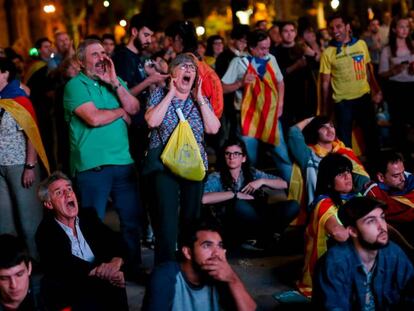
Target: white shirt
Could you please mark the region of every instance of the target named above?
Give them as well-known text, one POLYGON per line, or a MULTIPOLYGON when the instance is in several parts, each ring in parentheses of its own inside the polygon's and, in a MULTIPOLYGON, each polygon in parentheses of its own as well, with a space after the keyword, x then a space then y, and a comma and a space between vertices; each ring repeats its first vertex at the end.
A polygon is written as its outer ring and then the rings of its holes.
POLYGON ((79 219, 80 218, 76 217, 75 222, 75 229, 77 234, 77 238, 73 233, 73 230, 69 227, 62 223, 56 219, 56 221, 61 227, 69 238, 71 243, 71 251, 72 255, 89 262, 92 262, 96 259, 90 247, 84 237, 79 226, 79 219))

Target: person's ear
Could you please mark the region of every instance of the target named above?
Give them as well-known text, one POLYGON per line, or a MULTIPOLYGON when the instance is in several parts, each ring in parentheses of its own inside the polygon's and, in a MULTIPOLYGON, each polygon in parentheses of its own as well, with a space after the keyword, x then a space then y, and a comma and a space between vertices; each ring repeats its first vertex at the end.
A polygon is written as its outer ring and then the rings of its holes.
POLYGON ((385 180, 385 178, 384 174, 383 174, 379 172, 378 172, 376 176, 377 176, 378 181, 382 182, 382 184, 385 180))
POLYGON ((43 203, 44 207, 50 210, 53 210, 53 206, 51 202, 52 201, 44 201, 43 203))
POLYGON ((349 234, 351 237, 356 238, 358 237, 358 233, 356 229, 357 228, 355 228, 352 226, 348 226, 347 229, 349 233, 349 234))
POLYGON ((181 248, 183 254, 186 259, 187 260, 191 260, 192 258, 192 253, 191 249, 187 246, 183 246, 182 249, 181 248))
POLYGON ((32 270, 32 264, 30 260, 28 263, 27 269, 28 267, 28 274, 30 277, 32 270))
POLYGON ((137 28, 133 27, 131 30, 131 36, 136 37, 138 36, 138 32, 137 28))

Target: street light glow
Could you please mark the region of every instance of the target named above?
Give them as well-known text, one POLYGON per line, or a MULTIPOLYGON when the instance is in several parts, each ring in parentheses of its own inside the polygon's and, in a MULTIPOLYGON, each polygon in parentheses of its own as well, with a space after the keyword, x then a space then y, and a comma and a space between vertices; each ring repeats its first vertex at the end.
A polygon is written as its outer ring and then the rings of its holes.
POLYGON ((126 20, 122 19, 121 21, 120 19, 119 25, 123 27, 125 27, 127 24, 126 20))
POLYGON ((205 28, 203 26, 200 26, 196 27, 196 33, 198 36, 202 36, 205 32, 205 28))
POLYGON ((109 1, 104 1, 103 4, 104 7, 109 7, 110 3, 109 1))
POLYGON ((238 11, 236 12, 236 16, 237 16, 240 22, 240 24, 249 25, 249 20, 250 16, 253 12, 253 10, 251 9, 244 11, 238 11))
POLYGON ((56 10, 55 6, 52 4, 48 4, 50 5, 45 5, 43 8, 44 12, 48 14, 50 13, 54 13, 56 10))
POLYGON ((332 0, 330 3, 331 6, 333 10, 336 10, 339 6, 340 3, 339 0, 332 0))

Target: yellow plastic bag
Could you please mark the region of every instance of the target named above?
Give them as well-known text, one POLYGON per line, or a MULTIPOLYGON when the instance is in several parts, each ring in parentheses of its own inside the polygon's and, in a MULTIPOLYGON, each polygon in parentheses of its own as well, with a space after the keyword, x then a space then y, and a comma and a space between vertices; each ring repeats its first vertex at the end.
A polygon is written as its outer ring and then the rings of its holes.
POLYGON ((188 122, 184 117, 180 109, 176 110, 180 120, 179 123, 171 135, 161 155, 161 159, 164 165, 170 169, 175 174, 188 180, 197 181, 202 181, 206 174, 204 165, 199 148, 191 128, 188 122))

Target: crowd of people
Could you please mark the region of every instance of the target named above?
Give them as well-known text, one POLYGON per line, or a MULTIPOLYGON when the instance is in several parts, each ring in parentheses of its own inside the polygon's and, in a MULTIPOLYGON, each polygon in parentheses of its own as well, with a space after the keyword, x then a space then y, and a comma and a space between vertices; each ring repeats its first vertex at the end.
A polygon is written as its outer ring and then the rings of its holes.
POLYGON ((370 310, 414 307, 414 236, 411 226, 414 216, 414 176, 405 170, 404 158, 412 159, 414 153, 412 135, 414 120, 409 100, 414 80, 414 16, 370 19, 368 28, 357 37, 347 16, 336 13, 327 20, 328 28, 316 31, 309 22, 275 22, 269 29, 266 21, 258 21, 254 27, 235 25, 227 39, 219 35, 210 36, 205 43, 200 42, 192 21, 176 21, 161 32, 143 13, 129 19, 128 41, 118 47, 112 34, 87 36, 76 48, 67 32, 56 32, 53 44, 48 38, 39 38, 35 44, 39 55, 24 64, 23 58, 8 47, 0 60, 0 310, 128 310, 125 281, 141 282, 146 276, 142 266, 141 243, 154 246, 154 269, 149 279, 143 306, 144 310, 255 310, 258 306, 226 259, 226 248, 248 247, 257 251, 273 252, 289 226, 303 231, 304 265, 296 289, 319 310, 370 310), (193 151, 200 158, 203 180, 182 175, 166 162, 164 151, 169 144, 174 143, 177 169, 193 151), (121 232, 114 232, 103 223, 108 204, 118 213, 121 232), (29 278, 33 270, 43 274, 39 298, 30 293, 29 278), (172 140, 183 122, 188 123, 193 144, 172 140))

